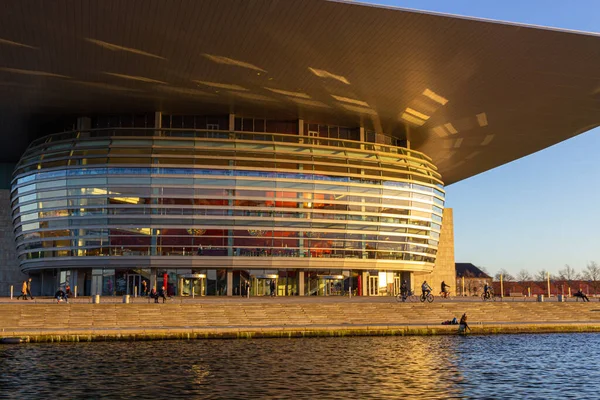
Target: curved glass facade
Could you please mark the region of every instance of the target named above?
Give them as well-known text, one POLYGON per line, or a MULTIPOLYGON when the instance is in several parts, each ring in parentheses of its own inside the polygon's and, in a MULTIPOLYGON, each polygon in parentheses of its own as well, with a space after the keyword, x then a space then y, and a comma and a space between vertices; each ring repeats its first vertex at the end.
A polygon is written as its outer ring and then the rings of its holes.
POLYGON ((199 267, 260 269, 281 267, 310 269, 333 265, 341 269, 361 269, 430 271, 434 266, 441 225, 444 194, 442 181, 430 159, 421 153, 399 147, 347 140, 279 134, 201 130, 147 129, 127 128, 66 132, 45 137, 32 143, 16 167, 12 187, 12 211, 21 269, 136 267, 194 268, 199 267))

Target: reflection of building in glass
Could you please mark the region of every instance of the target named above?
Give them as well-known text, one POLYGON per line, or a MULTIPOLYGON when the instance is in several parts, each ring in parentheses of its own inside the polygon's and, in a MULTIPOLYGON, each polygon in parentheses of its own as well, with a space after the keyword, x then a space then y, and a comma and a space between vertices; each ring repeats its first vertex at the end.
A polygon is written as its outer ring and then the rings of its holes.
MULTIPOLYGON (((422 153, 401 147, 357 140, 350 129, 329 127, 317 136, 306 136, 292 123, 287 123, 287 134, 220 130, 219 118, 212 129, 174 129, 163 123, 162 129, 137 129, 133 128, 81 130, 46 136, 32 143, 15 169, 12 197, 20 265, 24 271, 61 270, 61 280, 79 282, 83 293, 141 293, 143 279, 153 286, 156 280, 172 294, 243 294, 245 281, 250 281, 250 293, 264 294, 271 280, 276 280, 279 294, 334 295, 358 290, 373 295, 395 291, 402 273, 432 272, 440 235, 444 197, 442 181, 430 159, 422 153), (202 283, 186 282, 195 279, 202 283)), ((243 120, 234 119, 241 128, 243 120)))

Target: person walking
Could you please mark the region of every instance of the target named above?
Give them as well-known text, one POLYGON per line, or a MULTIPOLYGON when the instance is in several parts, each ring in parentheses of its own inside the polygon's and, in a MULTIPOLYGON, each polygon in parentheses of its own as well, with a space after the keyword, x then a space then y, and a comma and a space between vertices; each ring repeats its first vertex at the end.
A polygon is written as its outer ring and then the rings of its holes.
POLYGON ((22 284, 21 295, 17 296, 17 300, 22 297, 24 301, 25 300, 29 300, 27 298, 27 282, 25 279, 22 284))
POLYGON ((250 283, 247 279, 245 284, 246 292, 246 297, 249 298, 250 296, 250 283))
POLYGON ((276 286, 275 281, 276 280, 271 280, 270 285, 270 293, 271 297, 275 297, 276 286))
POLYGON ((31 293, 31 286, 32 278, 29 278, 27 282, 27 293, 32 300, 34 299, 34 298, 31 293))
POLYGON ((142 280, 142 283, 141 296, 145 296, 146 294, 147 288, 147 284, 146 280, 142 280))

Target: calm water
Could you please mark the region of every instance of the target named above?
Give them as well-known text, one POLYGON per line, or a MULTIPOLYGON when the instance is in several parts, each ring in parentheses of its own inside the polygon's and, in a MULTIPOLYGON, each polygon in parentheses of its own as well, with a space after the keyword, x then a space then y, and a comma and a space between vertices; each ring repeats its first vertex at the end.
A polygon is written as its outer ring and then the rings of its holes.
POLYGON ((0 398, 15 399, 40 398, 148 398, 164 400, 176 398, 198 399, 265 398, 323 399, 348 398, 518 398, 598 398, 600 387, 600 352, 600 334, 553 334, 549 335, 514 335, 447 337, 399 337, 243 340, 219 341, 174 341, 61 344, 36 344, 0 346, 0 398))

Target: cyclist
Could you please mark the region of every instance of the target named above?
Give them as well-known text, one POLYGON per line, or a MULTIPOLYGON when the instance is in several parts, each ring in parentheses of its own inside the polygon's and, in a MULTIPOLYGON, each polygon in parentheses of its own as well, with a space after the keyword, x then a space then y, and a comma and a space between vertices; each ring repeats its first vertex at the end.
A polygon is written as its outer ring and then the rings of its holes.
POLYGON ((405 300, 407 298, 408 294, 408 287, 407 282, 408 281, 404 280, 401 285, 400 288, 400 292, 403 300, 405 300))
POLYGON ((431 293, 432 289, 426 281, 424 281, 422 285, 422 297, 425 298, 431 293))
POLYGON ((444 282, 446 281, 442 281, 441 286, 441 293, 444 297, 448 297, 449 295, 449 291, 447 289, 451 287, 444 282))
POLYGON ((488 299, 489 297, 490 299, 490 288, 486 282, 484 285, 484 298, 488 299))

